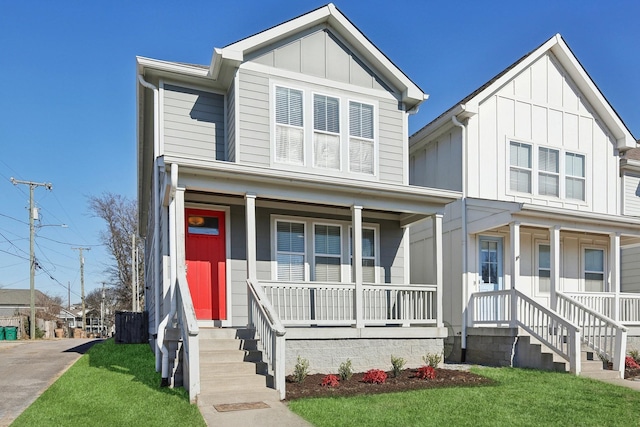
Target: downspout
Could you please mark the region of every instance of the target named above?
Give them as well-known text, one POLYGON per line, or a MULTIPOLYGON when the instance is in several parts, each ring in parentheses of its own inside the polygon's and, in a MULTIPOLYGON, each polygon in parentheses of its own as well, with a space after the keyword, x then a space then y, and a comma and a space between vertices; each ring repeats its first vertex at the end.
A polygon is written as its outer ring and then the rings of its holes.
MULTIPOLYGON (((468 295, 467 272, 468 263, 467 244, 467 206, 466 202, 467 194, 467 162, 466 139, 466 126, 459 121, 454 114, 452 117, 452 123, 456 126, 460 127, 461 131, 462 172, 462 209, 461 213, 462 235, 462 239, 461 243, 462 249, 462 290, 461 288, 463 306, 462 315, 461 348, 461 362, 465 362, 466 358, 467 330, 467 317, 468 295)), ((465 106, 461 105, 464 112, 465 106)))
MULTIPOLYGON (((177 279, 177 264, 176 241, 176 232, 175 195, 177 187, 178 175, 178 164, 171 164, 171 177, 169 215, 169 241, 170 263, 170 281, 169 288, 170 308, 169 312, 162 321, 159 327, 158 335, 162 334, 164 339, 164 332, 170 320, 175 316, 176 310, 175 284, 177 279)), ((169 351, 164 340, 161 343, 162 360, 161 375, 161 386, 169 386, 169 351)))
POLYGON ((152 180, 154 231, 153 229, 154 255, 154 293, 155 299, 154 318, 156 337, 155 349, 156 371, 160 371, 161 367, 161 348, 158 341, 161 293, 160 284, 160 264, 162 256, 159 243, 160 227, 160 222, 158 217, 159 207, 159 183, 158 162, 160 141, 159 140, 159 91, 157 87, 143 79, 142 74, 138 74, 138 80, 142 86, 152 90, 154 95, 154 136, 153 159, 153 176, 152 180))

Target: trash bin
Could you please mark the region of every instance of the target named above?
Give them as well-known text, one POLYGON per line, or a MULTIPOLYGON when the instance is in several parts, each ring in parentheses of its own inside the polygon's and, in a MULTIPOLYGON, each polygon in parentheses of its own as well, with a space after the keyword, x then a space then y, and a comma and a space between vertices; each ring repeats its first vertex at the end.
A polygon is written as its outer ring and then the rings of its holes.
POLYGON ((0 340, 5 340, 5 328, 1 326, 0 327, 0 340))
POLYGON ((6 340, 17 340, 17 330, 18 328, 14 326, 8 326, 4 327, 5 335, 6 340))

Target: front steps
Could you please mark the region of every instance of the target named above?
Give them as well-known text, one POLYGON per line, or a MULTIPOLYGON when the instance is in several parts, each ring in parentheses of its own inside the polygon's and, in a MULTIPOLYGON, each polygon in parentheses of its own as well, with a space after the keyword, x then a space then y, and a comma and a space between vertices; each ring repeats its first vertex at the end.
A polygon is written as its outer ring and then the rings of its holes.
POLYGON ((267 386, 271 381, 266 364, 262 360, 262 354, 258 349, 254 331, 250 329, 220 328, 200 328, 199 338, 200 358, 200 394, 197 399, 200 407, 222 404, 241 403, 279 400, 279 396, 277 391, 267 386))

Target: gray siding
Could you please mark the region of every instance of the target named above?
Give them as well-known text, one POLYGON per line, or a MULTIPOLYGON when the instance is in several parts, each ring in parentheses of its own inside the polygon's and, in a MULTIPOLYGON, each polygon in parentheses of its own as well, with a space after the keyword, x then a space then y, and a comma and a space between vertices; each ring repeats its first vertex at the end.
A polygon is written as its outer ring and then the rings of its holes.
POLYGON ((302 36, 294 40, 290 40, 267 51, 259 52, 251 61, 265 65, 286 70, 356 85, 362 87, 389 90, 382 82, 358 57, 356 53, 333 36, 330 31, 323 29, 302 36))
POLYGON ((633 247, 635 248, 624 249, 622 250, 621 261, 621 291, 626 292, 640 292, 640 247, 633 247))
POLYGON ((231 246, 231 252, 229 257, 230 267, 231 292, 232 304, 232 321, 234 326, 243 326, 247 324, 248 320, 247 294, 246 243, 245 210, 243 206, 231 206, 230 215, 231 230, 230 234, 231 246))
POLYGON ((239 98, 239 112, 236 120, 239 120, 239 156, 242 163, 268 167, 270 163, 270 134, 269 111, 269 81, 267 76, 247 70, 240 70, 240 89, 237 94, 239 98))
POLYGON ((164 152, 168 154, 183 155, 206 160, 225 160, 226 154, 224 135, 224 99, 222 95, 165 84, 164 89, 163 113, 164 135, 164 152))
POLYGON ((379 103, 379 109, 378 114, 379 120, 378 151, 379 177, 381 181, 400 184, 403 184, 404 168, 405 163, 404 158, 405 154, 404 149, 405 141, 403 141, 403 113, 398 110, 397 102, 382 99, 379 103))
POLYGON ((623 177, 624 187, 624 215, 640 216, 640 176, 626 173, 623 177))

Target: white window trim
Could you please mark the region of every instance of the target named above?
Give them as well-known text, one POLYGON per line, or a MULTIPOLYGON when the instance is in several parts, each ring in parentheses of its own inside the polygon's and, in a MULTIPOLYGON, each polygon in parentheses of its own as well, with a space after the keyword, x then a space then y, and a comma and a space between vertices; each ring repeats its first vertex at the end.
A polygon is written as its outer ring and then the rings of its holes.
POLYGON ((610 285, 608 277, 608 249, 605 245, 589 244, 580 244, 580 252, 581 256, 580 261, 581 265, 580 269, 581 273, 580 280, 580 287, 582 292, 586 292, 586 279, 585 277, 586 273, 602 273, 603 275, 603 287, 602 292, 608 292, 610 285), (603 252, 603 271, 601 272, 600 271, 586 270, 586 251, 587 249, 599 250, 603 252))
POLYGON ((575 151, 564 150, 561 154, 561 170, 563 171, 561 181, 561 194, 565 200, 575 201, 579 203, 585 203, 587 196, 587 158, 586 154, 575 151), (566 160, 567 154, 577 155, 582 156, 584 161, 583 168, 584 176, 582 177, 577 176, 573 175, 568 175, 566 172, 566 160), (567 198, 566 193, 566 182, 567 178, 582 179, 584 183, 584 199, 567 198))
POLYGON ((344 92, 329 90, 315 90, 313 83, 301 81, 287 81, 275 78, 270 80, 269 86, 270 90, 269 120, 271 132, 270 143, 270 162, 272 167, 283 168, 300 172, 321 174, 326 176, 343 177, 356 177, 360 179, 378 180, 380 167, 379 157, 379 116, 380 112, 379 101, 371 95, 371 98, 345 96, 344 92), (277 152, 276 147, 277 142, 276 121, 276 87, 279 87, 301 91, 303 95, 303 164, 298 164, 276 161, 277 152), (340 117, 340 169, 331 169, 314 166, 314 146, 313 99, 315 94, 339 99, 340 117), (353 172, 349 171, 349 105, 351 101, 373 106, 373 130, 374 134, 373 145, 373 174, 353 172))
POLYGON ((315 245, 316 231, 315 229, 317 225, 324 226, 339 227, 340 231, 340 255, 338 256, 327 254, 322 254, 319 256, 323 256, 335 258, 340 258, 340 276, 341 280, 340 283, 344 282, 344 273, 343 269, 344 257, 344 241, 343 237, 344 231, 342 225, 334 222, 328 222, 312 222, 312 245, 311 243, 312 260, 309 264, 313 267, 309 269, 312 271, 310 281, 316 281, 316 258, 317 254, 315 250, 315 245))
MULTIPOLYGON (((328 225, 341 227, 341 283, 353 283, 351 268, 351 240, 350 238, 352 226, 351 222, 338 220, 330 220, 319 218, 294 216, 273 214, 270 221, 271 225, 270 236, 271 234, 271 281, 278 281, 277 272, 277 222, 288 222, 303 223, 305 232, 305 249, 304 266, 305 282, 312 282, 311 265, 312 260, 315 264, 315 225, 328 225)), ((363 229, 374 229, 375 256, 375 283, 380 283, 380 225, 376 223, 363 223, 363 229)))
MULTIPOLYGON (((344 168, 344 143, 345 139, 344 112, 344 104, 343 99, 339 96, 322 92, 314 91, 311 94, 311 149, 311 164, 314 169, 331 172, 341 172, 344 168), (315 113, 315 104, 314 100, 316 95, 329 97, 337 99, 339 104, 339 124, 340 130, 337 134, 332 132, 316 130, 314 121, 315 113), (328 135, 337 135, 339 138, 339 150, 340 160, 338 169, 334 169, 315 166, 315 139, 314 137, 316 132, 328 135)), ((348 135, 348 129, 346 131, 348 135)))
POLYGON ((537 158, 537 166, 536 175, 538 191, 539 195, 545 197, 560 198, 562 194, 561 187, 562 174, 561 171, 561 158, 563 155, 560 149, 544 146, 538 146, 536 150, 537 158), (552 172, 541 169, 539 164, 540 154, 541 150, 554 151, 557 153, 557 172, 552 172), (541 194, 539 182, 541 175, 552 176, 556 177, 558 181, 558 195, 548 194, 541 194))
POLYGON ((591 183, 590 179, 589 158, 587 153, 575 150, 568 150, 563 148, 540 144, 514 137, 506 137, 506 141, 505 145, 506 151, 505 155, 507 160, 506 165, 505 194, 516 197, 539 198, 547 200, 559 201, 576 205, 585 206, 589 205, 589 195, 591 183), (530 170, 532 175, 531 189, 531 193, 520 192, 511 189, 510 182, 510 171, 512 167, 510 157, 510 146, 511 142, 529 145, 532 150, 532 165, 531 169, 513 166, 515 168, 523 170, 530 170), (549 149, 558 151, 559 155, 559 196, 539 194, 538 178, 540 173, 547 173, 539 169, 539 148, 549 149), (566 197, 566 173, 565 162, 567 153, 584 156, 584 170, 585 196, 584 200, 569 198, 566 197))

